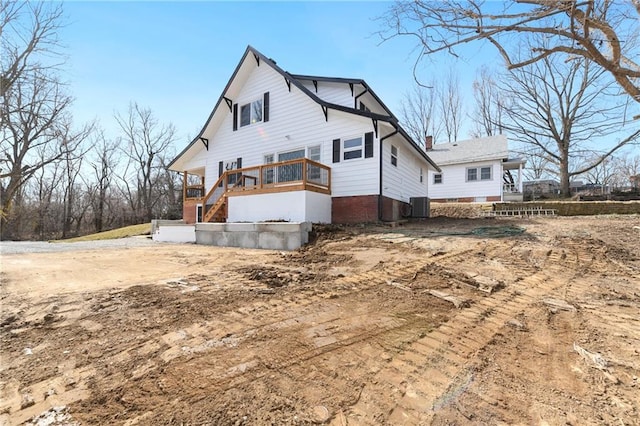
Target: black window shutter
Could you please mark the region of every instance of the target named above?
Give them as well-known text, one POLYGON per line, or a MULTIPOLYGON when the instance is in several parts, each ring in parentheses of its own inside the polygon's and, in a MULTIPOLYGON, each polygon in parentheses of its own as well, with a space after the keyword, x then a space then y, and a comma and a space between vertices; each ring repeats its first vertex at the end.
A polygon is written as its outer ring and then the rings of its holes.
MULTIPOLYGON (((218 177, 222 176, 223 172, 223 161, 219 161, 219 166, 218 177)), ((219 188, 223 186, 223 182, 220 182, 219 188)))
POLYGON ((341 141, 340 139, 339 139, 334 139, 333 142, 333 163, 341 162, 340 161, 341 141))
POLYGON ((365 133, 365 158, 369 158, 373 157, 373 151, 374 153, 373 146, 373 132, 367 132, 369 133, 365 133))
POLYGON ((263 115, 263 121, 268 123, 269 119, 269 92, 265 92, 264 94, 263 107, 264 108, 263 115))
POLYGON ((233 131, 236 131, 238 128, 238 104, 236 103, 237 104, 233 104, 233 131))
POLYGON ((237 163, 236 168, 238 169, 242 168, 242 158, 240 157, 237 158, 237 163))

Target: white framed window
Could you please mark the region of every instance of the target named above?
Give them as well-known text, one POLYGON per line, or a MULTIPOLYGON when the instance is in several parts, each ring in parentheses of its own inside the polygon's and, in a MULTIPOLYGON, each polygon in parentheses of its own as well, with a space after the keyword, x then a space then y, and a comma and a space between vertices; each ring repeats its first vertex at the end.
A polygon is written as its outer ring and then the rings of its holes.
POLYGON ((240 126, 242 127, 259 122, 263 121, 263 101, 264 100, 260 99, 247 104, 241 105, 240 110, 240 126))
POLYGON ((311 146, 307 148, 307 158, 314 161, 319 162, 321 161, 321 148, 320 144, 315 146, 311 146))
POLYGON ((481 167, 480 170, 480 180, 491 180, 491 167, 481 167))
POLYGON ((343 142, 343 159, 345 160, 358 159, 363 157, 363 142, 362 137, 356 137, 358 138, 346 139, 343 142))
MULTIPOLYGON (((262 178, 264 184, 273 184, 274 182, 274 167, 267 167, 263 168, 263 174, 262 178)), ((274 163, 274 154, 268 154, 264 155, 264 164, 267 165, 274 163)))
POLYGON ((419 182, 422 183, 423 183, 424 178, 423 173, 423 169, 421 166, 419 169, 419 182))
POLYGON ((397 167, 398 157, 398 151, 396 146, 391 145, 391 164, 396 167, 397 167))
POLYGON ((442 184, 443 180, 443 177, 441 173, 437 173, 433 175, 433 183, 436 184, 442 184))
POLYGON ((466 179, 468 182, 473 181, 477 181, 481 180, 484 181, 488 180, 492 180, 492 170, 491 166, 483 166, 485 167, 466 168, 466 179))
MULTIPOLYGON (((322 172, 319 166, 308 164, 307 167, 307 178, 311 181, 320 181, 322 174, 322 172)), ((307 158, 316 162, 321 162, 321 146, 319 145, 307 147, 307 158)))

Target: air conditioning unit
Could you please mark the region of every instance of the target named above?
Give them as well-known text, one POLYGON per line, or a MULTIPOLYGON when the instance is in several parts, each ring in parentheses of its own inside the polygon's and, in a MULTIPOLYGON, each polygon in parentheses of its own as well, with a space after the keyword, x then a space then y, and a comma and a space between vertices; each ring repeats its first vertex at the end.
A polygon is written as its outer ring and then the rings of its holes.
POLYGON ((411 218, 426 218, 430 217, 430 199, 427 197, 411 197, 410 202, 412 207, 412 211, 411 218))

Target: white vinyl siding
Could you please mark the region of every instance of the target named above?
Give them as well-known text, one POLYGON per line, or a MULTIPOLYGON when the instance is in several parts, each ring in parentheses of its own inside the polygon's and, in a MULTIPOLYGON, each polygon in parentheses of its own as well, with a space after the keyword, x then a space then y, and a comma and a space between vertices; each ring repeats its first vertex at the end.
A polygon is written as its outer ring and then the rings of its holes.
POLYGON ((400 136, 394 136, 383 141, 383 176, 383 195, 387 197, 409 203, 411 197, 422 197, 427 196, 427 185, 420 182, 420 168, 427 168, 426 160, 417 154, 414 149, 404 142, 400 136), (392 151, 392 146, 396 148, 397 166, 392 165, 390 159, 392 151))
MULTIPOLYGON (((502 192, 501 179, 481 180, 481 169, 490 169, 491 176, 501 176, 501 166, 498 160, 492 163, 472 163, 453 165, 441 165, 442 173, 442 183, 429 185, 428 191, 430 198, 441 199, 450 199, 467 198, 472 197, 479 200, 483 197, 490 197, 501 196, 502 192), (472 181, 468 180, 468 169, 472 169, 477 171, 478 180, 472 181)), ((437 173, 433 171, 429 171, 429 182, 433 182, 437 173)))
POLYGON ((209 139, 209 151, 203 150, 197 156, 206 156, 206 188, 210 188, 218 178, 218 161, 231 158, 242 157, 243 167, 250 167, 263 164, 268 153, 277 154, 307 147, 320 146, 320 159, 331 168, 332 186, 332 196, 374 195, 378 193, 378 170, 379 166, 378 153, 378 139, 374 138, 374 157, 357 160, 342 160, 338 163, 331 163, 332 155, 332 141, 338 138, 342 140, 359 135, 364 139, 364 133, 373 131, 371 119, 333 110, 327 111, 330 119, 326 120, 322 110, 315 102, 293 85, 290 91, 281 75, 264 63, 252 71, 233 102, 243 105, 258 99, 266 92, 270 92, 269 120, 233 130, 232 121, 233 115, 223 103, 219 108, 225 109, 225 116, 217 127, 211 126, 203 136, 209 139))
POLYGON ((318 88, 316 93, 316 89, 311 81, 303 81, 303 83, 311 92, 315 94, 321 99, 327 102, 352 108, 354 105, 354 98, 352 95, 348 84, 340 83, 335 83, 318 81, 318 88))

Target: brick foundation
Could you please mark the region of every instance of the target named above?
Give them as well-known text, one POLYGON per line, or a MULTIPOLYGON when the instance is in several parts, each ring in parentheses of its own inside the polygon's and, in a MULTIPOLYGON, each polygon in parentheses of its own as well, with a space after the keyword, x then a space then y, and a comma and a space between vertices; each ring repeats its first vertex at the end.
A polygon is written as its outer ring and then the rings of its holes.
POLYGON ((382 197, 382 221, 397 221, 409 217, 411 213, 411 205, 398 200, 393 199, 386 197, 382 197))
POLYGON ((332 197, 332 223, 339 223, 343 224, 350 223, 375 222, 378 221, 378 195, 367 195, 369 196, 332 197))
POLYGON ((184 200, 183 205, 183 221, 187 224, 192 224, 196 223, 196 208, 197 204, 201 204, 201 200, 184 200))
MULTIPOLYGON (((332 223, 339 223, 343 224, 350 223, 355 223, 376 222, 380 220, 378 213, 378 204, 379 196, 375 195, 370 195, 366 196, 338 197, 332 197, 332 223)), ((396 221, 404 218, 411 213, 410 204, 386 197, 382 197, 382 221, 396 221)))

